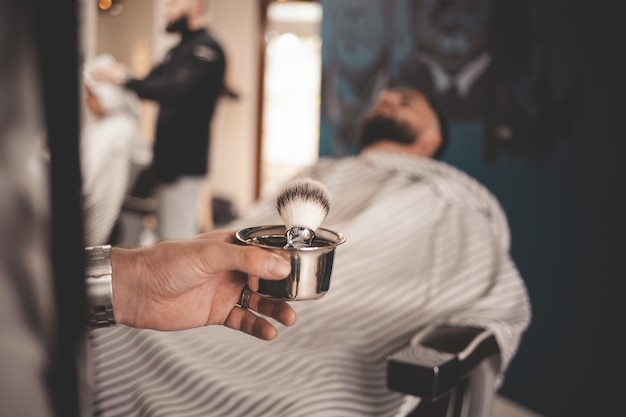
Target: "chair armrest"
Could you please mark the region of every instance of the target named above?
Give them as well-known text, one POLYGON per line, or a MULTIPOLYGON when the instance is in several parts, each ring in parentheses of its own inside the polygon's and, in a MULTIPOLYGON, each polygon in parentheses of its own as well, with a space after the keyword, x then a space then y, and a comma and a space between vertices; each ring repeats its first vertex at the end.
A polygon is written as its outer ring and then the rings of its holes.
POLYGON ((447 394, 452 390, 480 363, 484 360, 498 354, 499 350, 495 337, 491 331, 482 328, 449 326, 430 326, 419 332, 411 341, 410 345, 392 354, 387 357, 387 387, 392 390, 415 396, 431 401, 435 401, 447 394))

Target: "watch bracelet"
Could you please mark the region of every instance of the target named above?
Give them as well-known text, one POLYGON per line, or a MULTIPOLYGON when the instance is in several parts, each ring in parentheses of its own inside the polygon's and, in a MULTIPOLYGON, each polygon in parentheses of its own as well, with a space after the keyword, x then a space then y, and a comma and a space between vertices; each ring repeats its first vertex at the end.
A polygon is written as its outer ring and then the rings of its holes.
POLYGON ((113 306, 109 304, 110 305, 98 306, 94 306, 89 308, 88 313, 88 324, 91 329, 93 329, 114 326, 116 322, 114 317, 113 306))
POLYGON ((108 327, 116 324, 114 316, 112 297, 112 267, 110 257, 111 245, 103 245, 101 246, 92 246, 86 247, 84 252, 85 258, 85 280, 87 296, 88 312, 87 310, 88 326, 91 328, 97 328, 108 327))

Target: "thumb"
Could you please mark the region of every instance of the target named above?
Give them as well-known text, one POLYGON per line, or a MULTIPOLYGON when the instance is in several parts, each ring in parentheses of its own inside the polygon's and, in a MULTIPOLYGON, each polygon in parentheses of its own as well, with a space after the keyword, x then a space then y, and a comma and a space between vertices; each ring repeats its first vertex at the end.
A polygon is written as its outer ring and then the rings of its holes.
POLYGON ((227 249, 231 252, 221 259, 226 259, 224 266, 229 269, 241 271, 251 276, 275 280, 283 279, 289 275, 291 271, 291 263, 281 256, 269 250, 256 247, 233 244, 227 249))

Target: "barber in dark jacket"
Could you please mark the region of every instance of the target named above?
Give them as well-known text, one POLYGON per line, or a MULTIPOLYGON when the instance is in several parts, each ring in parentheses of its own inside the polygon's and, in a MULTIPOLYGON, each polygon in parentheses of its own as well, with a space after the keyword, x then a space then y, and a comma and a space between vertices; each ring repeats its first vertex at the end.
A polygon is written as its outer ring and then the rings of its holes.
POLYGON ((153 164, 150 172, 155 182, 155 193, 157 201, 157 232, 160 239, 179 239, 192 236, 199 232, 198 213, 199 198, 208 173, 208 158, 210 142, 210 128, 218 98, 226 92, 224 81, 226 62, 224 52, 218 41, 211 36, 205 26, 203 0, 171 0, 166 4, 167 32, 181 34, 180 42, 168 52, 163 62, 154 67, 147 77, 140 79, 130 78, 127 68, 120 64, 114 67, 92 71, 93 78, 121 84, 134 91, 142 98, 156 101, 159 105, 159 113, 157 122, 153 164))

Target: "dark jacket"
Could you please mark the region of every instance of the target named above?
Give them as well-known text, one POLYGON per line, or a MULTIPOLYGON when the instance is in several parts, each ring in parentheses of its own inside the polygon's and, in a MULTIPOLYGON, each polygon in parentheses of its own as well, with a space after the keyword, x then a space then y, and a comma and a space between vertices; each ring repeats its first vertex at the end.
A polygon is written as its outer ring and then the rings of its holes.
POLYGON ((163 62, 155 67, 145 79, 130 79, 126 85, 142 98, 156 101, 159 106, 152 170, 156 182, 172 182, 182 175, 206 175, 208 168, 208 153, 210 141, 210 127, 217 101, 224 90, 224 78, 226 62, 223 50, 218 42, 204 29, 183 34, 181 41, 169 51, 163 62))

